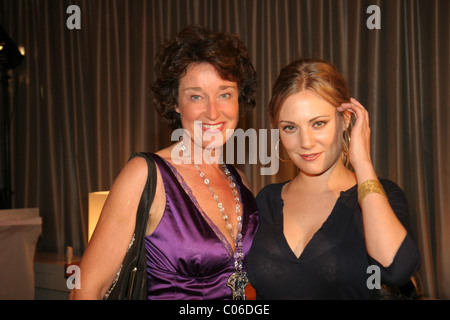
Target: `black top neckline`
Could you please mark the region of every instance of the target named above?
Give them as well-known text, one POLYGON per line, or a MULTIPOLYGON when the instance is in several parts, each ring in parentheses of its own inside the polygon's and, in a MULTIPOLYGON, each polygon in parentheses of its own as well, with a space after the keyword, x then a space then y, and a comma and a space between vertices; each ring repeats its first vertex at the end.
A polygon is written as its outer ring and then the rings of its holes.
POLYGON ((283 211, 284 205, 284 201, 281 194, 284 186, 292 180, 289 180, 278 184, 278 189, 276 193, 276 200, 274 220, 274 227, 278 244, 285 255, 293 262, 300 263, 306 260, 311 259, 322 252, 317 252, 315 244, 319 242, 322 234, 326 234, 328 229, 344 212, 340 210, 341 206, 342 198, 352 194, 357 190, 357 184, 344 191, 341 191, 330 213, 319 229, 315 232, 304 248, 299 257, 297 257, 289 245, 284 234, 284 216, 283 211))

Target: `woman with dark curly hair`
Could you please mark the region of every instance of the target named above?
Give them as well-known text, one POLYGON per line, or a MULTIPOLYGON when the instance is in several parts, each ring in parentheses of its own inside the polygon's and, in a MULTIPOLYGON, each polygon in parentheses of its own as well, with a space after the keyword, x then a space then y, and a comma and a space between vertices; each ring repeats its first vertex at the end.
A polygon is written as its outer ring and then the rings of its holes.
MULTIPOLYGON (((239 116, 255 106, 256 74, 250 61, 247 49, 237 36, 215 32, 196 26, 189 26, 168 42, 156 59, 155 68, 156 80, 152 88, 157 109, 162 119, 172 130, 183 129, 178 142, 151 155, 157 167, 157 181, 155 197, 150 209, 145 242, 147 261, 148 299, 237 299, 246 298, 244 288, 248 282, 246 272, 246 257, 258 225, 256 205, 245 175, 230 165, 223 165, 219 161, 223 147, 237 125, 239 116)), ((122 262, 133 234, 137 208, 147 177, 147 163, 142 157, 134 157, 124 167, 112 187, 95 231, 81 262, 81 289, 72 291, 72 298, 103 298, 114 280, 122 262)))

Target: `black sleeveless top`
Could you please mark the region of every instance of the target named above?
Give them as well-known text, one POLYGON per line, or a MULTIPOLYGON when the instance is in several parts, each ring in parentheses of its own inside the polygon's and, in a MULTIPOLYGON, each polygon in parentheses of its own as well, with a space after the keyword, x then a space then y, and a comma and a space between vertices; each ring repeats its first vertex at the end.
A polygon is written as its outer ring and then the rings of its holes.
POLYGON ((420 255, 418 249, 411 236, 408 220, 408 208, 403 191, 392 181, 380 179, 390 203, 397 216, 408 232, 391 265, 386 269, 369 256, 365 246, 362 216, 357 199, 357 186, 341 193, 330 215, 321 227, 314 235, 298 259, 291 250, 284 236, 283 229, 283 201, 281 197, 281 189, 287 182, 269 185, 262 189, 256 198, 260 217, 260 225, 249 253, 247 269, 250 281, 260 299, 369 299, 372 293, 367 284, 369 278, 374 272, 368 266, 373 265, 380 267, 381 282, 391 286, 397 286, 405 284, 420 265, 420 255))

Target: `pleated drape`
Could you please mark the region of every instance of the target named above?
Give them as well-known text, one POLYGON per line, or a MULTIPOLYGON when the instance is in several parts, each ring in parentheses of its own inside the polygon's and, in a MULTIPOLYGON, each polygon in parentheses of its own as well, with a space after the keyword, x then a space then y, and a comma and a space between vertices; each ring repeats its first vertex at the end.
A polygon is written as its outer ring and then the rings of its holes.
MULTIPOLYGON (((291 61, 303 57, 323 58, 334 62, 348 81, 351 92, 369 111, 372 131, 372 157, 378 175, 393 180, 404 189, 409 202, 412 228, 422 254, 421 281, 425 296, 433 298, 450 298, 450 193, 449 106, 450 0, 145 0, 3 0, 0 4, 0 23, 18 45, 23 45, 27 53, 24 62, 11 73, 10 87, 12 114, 12 175, 15 207, 39 207, 44 223, 38 250, 63 253, 66 245, 73 246, 77 254, 81 254, 87 243, 87 212, 89 192, 108 189, 131 154, 137 151, 156 151, 170 144, 170 131, 162 125, 152 105, 150 87, 153 80, 153 58, 163 42, 188 24, 197 23, 213 29, 237 33, 247 45, 258 74, 257 108, 240 120, 240 128, 271 129, 265 109, 270 98, 272 85, 281 68, 291 61), (66 27, 68 5, 78 5, 81 11, 81 30, 71 30, 66 27), (371 14, 365 11, 371 5, 379 6, 381 15, 381 29, 369 29, 365 23, 371 14)), ((246 164, 240 167, 247 173, 256 194, 265 184, 291 179, 297 171, 290 163, 281 163, 278 175, 260 176, 260 165, 246 164)))

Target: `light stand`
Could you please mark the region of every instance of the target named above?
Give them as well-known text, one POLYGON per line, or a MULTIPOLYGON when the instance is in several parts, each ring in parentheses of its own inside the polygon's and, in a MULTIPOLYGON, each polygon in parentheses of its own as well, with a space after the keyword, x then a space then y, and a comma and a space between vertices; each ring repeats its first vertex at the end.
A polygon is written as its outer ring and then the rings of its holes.
POLYGON ((0 25, 0 84, 1 88, 0 111, 0 190, 0 209, 12 209, 11 172, 11 159, 10 136, 10 119, 9 100, 8 83, 9 81, 8 70, 12 69, 19 65, 23 58, 22 54, 14 43, 9 37, 0 25))

